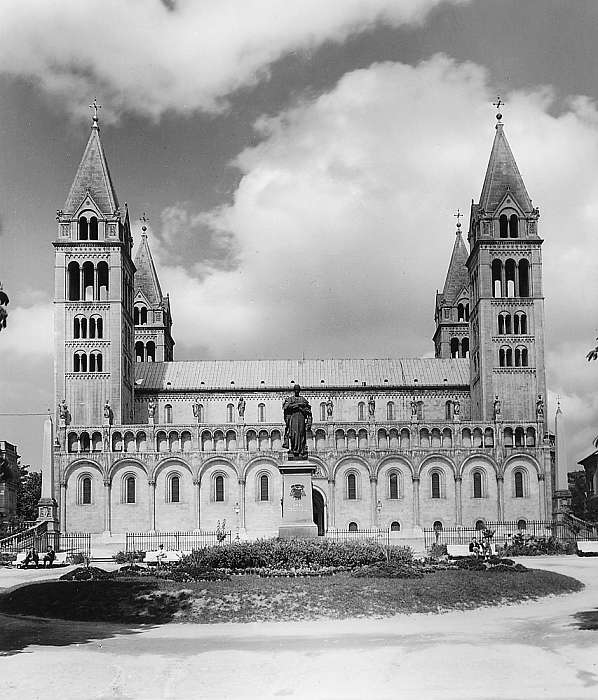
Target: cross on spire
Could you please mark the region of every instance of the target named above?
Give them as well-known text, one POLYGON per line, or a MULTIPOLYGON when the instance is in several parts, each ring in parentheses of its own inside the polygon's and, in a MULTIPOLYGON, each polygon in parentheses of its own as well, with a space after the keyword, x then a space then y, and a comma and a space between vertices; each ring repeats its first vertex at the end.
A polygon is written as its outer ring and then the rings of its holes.
POLYGON ((94 98, 93 104, 89 105, 89 108, 94 110, 94 114, 93 119, 94 124, 97 124, 98 120, 98 109, 102 109, 102 106, 97 104, 97 98, 94 98))
POLYGON ((500 107, 504 105, 505 103, 501 100, 500 96, 497 96, 497 102, 491 104, 496 107, 498 111, 496 117, 498 121, 499 122, 500 122, 502 118, 502 114, 500 112, 500 107))
POLYGON ((461 232, 460 231, 461 226, 460 219, 463 215, 460 211, 459 207, 454 215, 455 218, 457 218, 457 233, 461 232))
POLYGON ((142 235, 146 235, 147 228, 146 224, 149 220, 146 216, 146 214, 144 211, 141 217, 140 216, 140 220, 142 223, 142 235))

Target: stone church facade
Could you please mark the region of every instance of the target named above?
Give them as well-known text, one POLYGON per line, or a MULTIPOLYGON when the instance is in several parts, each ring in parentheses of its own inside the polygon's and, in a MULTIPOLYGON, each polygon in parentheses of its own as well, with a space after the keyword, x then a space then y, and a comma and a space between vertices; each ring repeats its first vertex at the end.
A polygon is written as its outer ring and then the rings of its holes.
POLYGON ((59 529, 122 536, 122 532, 213 530, 219 520, 248 537, 276 535, 281 518, 281 479, 276 465, 284 458, 281 402, 298 382, 313 408, 313 428, 309 443, 310 459, 318 466, 314 479, 314 518, 321 534, 334 529, 389 529, 399 537, 416 537, 423 527, 479 526, 486 521, 544 519, 551 516, 554 474, 545 415, 544 321, 541 246, 537 228, 539 213, 531 201, 499 121, 479 202, 472 205, 466 245, 459 224, 444 286, 435 303, 435 358, 175 361, 170 302, 162 291, 144 229, 134 258, 128 208, 119 204, 101 141, 98 120, 94 118, 89 140, 63 208, 57 214, 54 308, 56 425, 52 493, 58 504, 59 529))

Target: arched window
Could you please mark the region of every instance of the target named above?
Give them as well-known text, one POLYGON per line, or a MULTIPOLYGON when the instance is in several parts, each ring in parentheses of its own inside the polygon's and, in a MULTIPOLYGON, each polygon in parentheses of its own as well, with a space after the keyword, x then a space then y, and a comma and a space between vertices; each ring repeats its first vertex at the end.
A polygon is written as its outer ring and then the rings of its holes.
POLYGON ((365 419, 365 403, 363 402, 359 402, 358 405, 358 415, 357 417, 358 421, 364 421, 365 419))
POLYGON ((458 321, 461 322, 465 320, 465 311, 463 303, 459 303, 457 307, 457 311, 458 321))
POLYGON ((89 372, 103 372, 103 360, 102 355, 99 351, 95 351, 90 353, 89 362, 89 372))
POLYGON ((101 316, 97 315, 91 315, 89 322, 89 337, 101 339, 103 336, 103 320, 101 316))
POLYGON ((389 498, 394 500, 399 498, 399 476, 397 472, 392 472, 389 476, 389 498))
POLYGON ((358 530, 358 526, 356 522, 350 522, 348 528, 349 532, 357 532, 358 530))
POLYGON ((514 472, 514 496, 517 498, 524 498, 524 476, 522 470, 518 470, 514 472))
POLYGON ((518 238, 518 218, 516 214, 512 214, 509 219, 509 236, 512 238, 518 238))
POLYGON ((73 335, 75 339, 83 338, 82 339, 87 338, 88 330, 86 317, 81 315, 77 315, 74 319, 74 324, 73 335))
POLYGON ((224 476, 220 475, 216 475, 214 482, 214 500, 217 502, 224 502, 225 498, 224 481, 224 476))
POLYGON ((506 215, 502 214, 499 218, 499 232, 501 238, 508 238, 508 219, 506 215))
POLYGON ((445 402, 445 419, 448 420, 452 420, 454 416, 454 404, 452 400, 449 400, 445 402))
POLYGON ((480 471, 475 471, 473 474, 473 498, 483 498, 483 480, 482 475, 480 471))
POLYGON ((140 325, 147 325, 148 321, 148 311, 147 307, 143 306, 141 307, 140 308, 140 314, 139 321, 140 325))
POLYGON ((173 423, 172 422, 173 417, 172 412, 172 405, 168 404, 167 403, 164 407, 164 423, 169 424, 173 423))
POLYGON ((515 297, 516 293, 515 284, 515 277, 516 269, 515 262, 512 258, 505 261, 505 272, 506 294, 507 297, 511 298, 515 297))
POLYGON ((98 219, 94 216, 92 216, 89 221, 89 239, 98 241, 98 219))
POLYGON ((513 447, 513 432, 512 428, 508 427, 507 426, 504 430, 503 442, 505 447, 513 447))
POLYGON ((325 421, 326 419, 326 403, 321 401, 320 406, 320 421, 325 421))
POLYGON ((534 428, 532 427, 528 427, 526 431, 526 446, 530 447, 534 447, 536 442, 536 433, 534 428))
POLYGON ((136 362, 143 362, 144 360, 144 345, 142 341, 137 341, 135 344, 135 354, 136 362))
POLYGON ((136 502, 136 481, 135 477, 131 475, 125 478, 125 502, 131 504, 136 502))
POLYGON ((523 447, 524 445, 524 429, 521 427, 517 427, 515 430, 515 446, 518 447, 523 447))
POLYGON ((80 452, 90 452, 90 435, 86 432, 82 432, 79 438, 80 448, 80 452))
POLYGON ((505 334, 505 314, 501 312, 498 316, 498 334, 501 335, 505 334))
POLYGON ((265 422, 266 420, 266 408, 264 403, 260 403, 259 405, 258 403, 258 422, 265 422))
POLYGON ((346 478, 347 494, 347 499, 352 500, 357 500, 357 481, 355 473, 349 473, 346 478))
POLYGON ((234 420, 234 406, 232 403, 228 403, 230 404, 227 404, 226 415, 226 421, 231 424, 234 420))
POLYGON ((397 521, 393 521, 390 528, 391 532, 399 532, 401 529, 400 523, 397 521))
POLYGON ((69 301, 76 301, 80 300, 80 270, 79 263, 75 261, 71 261, 68 265, 67 270, 67 296, 69 301))
POLYGON ((470 357, 469 356, 469 338, 467 337, 463 337, 461 343, 461 357, 466 358, 470 357))
POLYGON ((78 240, 88 240, 89 236, 89 231, 87 218, 85 216, 81 216, 78 221, 78 240))
POLYGON ((523 335, 527 334, 527 318, 525 312, 517 312, 514 316, 514 333, 517 335, 523 335))
POLYGON ((521 259, 518 266, 519 276, 519 297, 530 297, 530 288, 529 261, 526 259, 521 259))
POLYGON ((149 341, 146 345, 146 361, 149 362, 155 362, 155 344, 153 341, 149 341))
POLYGON ((97 275, 98 293, 97 298, 101 300, 108 300, 109 284, 109 270, 107 262, 102 261, 97 264, 97 275))
POLYGON ((389 401, 387 404, 387 420, 390 421, 394 421, 395 419, 395 405, 393 401, 389 401))
POLYGON ((466 303, 465 306, 465 321, 469 322, 470 312, 469 303, 466 303))
POLYGON ((139 307, 135 306, 134 309, 134 325, 139 325, 139 307))
POLYGON ((87 372, 87 354, 81 351, 74 352, 73 361, 73 372, 87 372))
POLYGON ((82 264, 82 296, 84 301, 94 301, 94 266, 92 262, 88 261, 82 264))
POLYGON ((492 282, 493 298, 499 298, 503 296, 502 287, 502 264, 501 260, 495 259, 492 263, 492 282))
POLYGON ((451 358, 458 358, 459 356, 459 339, 455 337, 451 339, 450 344, 450 350, 451 358))
POLYGON ((88 476, 84 476, 80 482, 80 503, 85 505, 92 504, 92 479, 88 476))
POLYGON ((168 483, 167 498, 168 502, 175 503, 180 503, 180 476, 177 474, 173 474, 169 476, 167 483, 168 483))
POLYGON ((441 498, 441 480, 439 472, 433 472, 431 476, 431 497, 437 499, 441 498))
POLYGON ((269 501, 269 480, 268 475, 262 474, 260 477, 260 501, 269 501))

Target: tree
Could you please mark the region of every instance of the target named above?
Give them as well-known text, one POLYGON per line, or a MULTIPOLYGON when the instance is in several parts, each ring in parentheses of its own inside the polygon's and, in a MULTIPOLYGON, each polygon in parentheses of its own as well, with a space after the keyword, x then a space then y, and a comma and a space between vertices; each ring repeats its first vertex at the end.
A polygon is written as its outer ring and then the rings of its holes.
POLYGON ((41 487, 42 477, 41 472, 29 471, 31 465, 23 465, 19 462, 18 466, 19 482, 17 489, 16 510, 16 514, 19 519, 29 521, 33 521, 37 519, 37 505, 41 496, 41 487))
POLYGON ((6 320, 8 313, 5 308, 9 302, 9 298, 7 294, 3 290, 2 284, 0 282, 0 331, 6 327, 6 320))
POLYGON ((577 471, 568 473, 568 486, 572 496, 571 505, 573 515, 581 519, 585 519, 586 517, 587 488, 586 475, 584 470, 577 471))

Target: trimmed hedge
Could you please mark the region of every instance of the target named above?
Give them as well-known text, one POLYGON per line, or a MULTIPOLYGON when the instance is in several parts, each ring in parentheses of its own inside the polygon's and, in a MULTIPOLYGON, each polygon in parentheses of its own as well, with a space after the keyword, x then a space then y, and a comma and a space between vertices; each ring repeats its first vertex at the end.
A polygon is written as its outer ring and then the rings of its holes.
POLYGON ((199 569, 220 569, 241 570, 251 568, 266 568, 280 570, 288 570, 300 568, 313 569, 328 567, 346 567, 351 569, 361 566, 378 562, 388 561, 410 565, 413 560, 413 552, 407 547, 384 547, 373 542, 363 541, 340 542, 329 540, 291 540, 269 539, 244 542, 238 542, 196 550, 181 560, 174 568, 193 567, 199 569))

